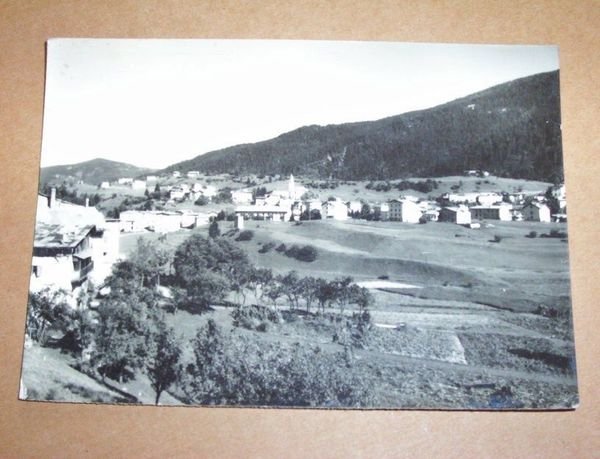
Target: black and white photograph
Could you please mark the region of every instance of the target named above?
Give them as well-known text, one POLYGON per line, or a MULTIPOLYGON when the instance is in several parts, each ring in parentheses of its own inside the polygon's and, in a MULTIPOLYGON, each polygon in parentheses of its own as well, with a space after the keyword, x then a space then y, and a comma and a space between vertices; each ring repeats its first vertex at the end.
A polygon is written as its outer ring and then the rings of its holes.
POLYGON ((335 41, 169 39, 56 39, 48 40, 41 160, 26 323, 19 399, 39 401, 177 406, 279 407, 353 409, 558 410, 577 408, 579 401, 572 318, 566 191, 561 134, 559 48, 551 45, 505 45, 335 41))

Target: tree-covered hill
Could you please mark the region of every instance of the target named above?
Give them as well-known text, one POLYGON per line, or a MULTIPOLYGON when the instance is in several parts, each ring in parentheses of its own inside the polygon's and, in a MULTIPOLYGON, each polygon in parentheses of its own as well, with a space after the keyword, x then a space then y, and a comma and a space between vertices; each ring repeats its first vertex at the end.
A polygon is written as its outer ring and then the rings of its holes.
POLYGON ((41 168, 40 175, 40 185, 51 182, 56 183, 61 183, 65 181, 76 181, 80 180, 90 184, 97 185, 105 181, 113 181, 123 177, 136 177, 151 172, 151 169, 141 168, 130 164, 98 158, 92 160, 70 165, 60 165, 41 168))
POLYGON ((306 126, 259 143, 239 145, 208 153, 168 167, 166 171, 178 170, 182 171, 197 170, 208 173, 263 174, 295 174, 353 180, 368 179, 388 179, 412 176, 431 176, 454 175, 466 169, 484 169, 496 175, 549 181, 562 177, 562 158, 559 93, 559 75, 556 71, 518 79, 430 109, 407 113, 375 121, 323 126, 306 126))

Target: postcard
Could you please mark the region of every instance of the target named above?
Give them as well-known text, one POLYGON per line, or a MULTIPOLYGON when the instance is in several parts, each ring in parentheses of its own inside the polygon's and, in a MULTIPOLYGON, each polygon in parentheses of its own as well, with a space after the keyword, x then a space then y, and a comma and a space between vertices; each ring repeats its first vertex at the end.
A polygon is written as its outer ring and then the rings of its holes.
POLYGON ((561 137, 558 48, 554 46, 264 40, 53 39, 48 41, 42 153, 20 392, 21 400, 123 404, 391 409, 573 409, 578 403, 568 252, 567 209, 561 137))

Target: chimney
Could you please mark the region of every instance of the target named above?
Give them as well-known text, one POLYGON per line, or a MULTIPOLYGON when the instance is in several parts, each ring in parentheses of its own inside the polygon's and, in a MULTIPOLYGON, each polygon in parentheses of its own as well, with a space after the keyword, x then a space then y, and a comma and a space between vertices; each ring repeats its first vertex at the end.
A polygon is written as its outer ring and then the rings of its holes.
POLYGON ((88 208, 89 206, 89 199, 87 196, 85 199, 85 207, 88 208))
POLYGON ((54 208, 54 207, 56 203, 56 188, 54 187, 52 187, 50 193, 49 204, 49 208, 54 208))

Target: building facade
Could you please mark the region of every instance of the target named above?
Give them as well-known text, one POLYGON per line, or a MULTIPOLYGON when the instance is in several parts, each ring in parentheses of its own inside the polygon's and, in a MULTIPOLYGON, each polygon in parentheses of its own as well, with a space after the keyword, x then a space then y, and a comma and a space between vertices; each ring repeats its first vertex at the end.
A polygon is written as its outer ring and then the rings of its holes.
POLYGON ((391 200, 389 203, 389 220, 394 221, 398 221, 408 223, 418 223, 423 213, 419 206, 415 202, 408 200, 391 200))
POLYGON ((439 222, 449 222, 461 225, 467 225, 471 224, 471 213, 468 207, 460 205, 462 206, 445 207, 440 210, 439 217, 439 222))

